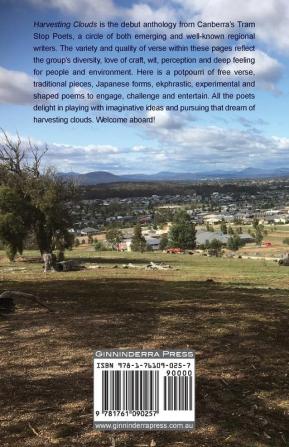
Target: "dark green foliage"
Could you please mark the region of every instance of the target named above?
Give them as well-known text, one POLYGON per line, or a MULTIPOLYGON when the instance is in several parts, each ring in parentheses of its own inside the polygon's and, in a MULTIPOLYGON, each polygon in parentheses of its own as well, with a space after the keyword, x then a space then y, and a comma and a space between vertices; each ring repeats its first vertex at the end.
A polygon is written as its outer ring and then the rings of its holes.
POLYGON ((257 219, 255 218, 253 222, 253 228, 256 230, 258 228, 259 224, 259 219, 257 219))
POLYGON ((36 234, 39 248, 41 253, 54 251, 60 245, 65 249, 73 246, 73 237, 68 231, 72 224, 70 209, 67 202, 72 199, 74 195, 74 189, 73 185, 66 183, 61 180, 52 172, 48 172, 37 179, 35 192, 31 194, 31 200, 35 208, 34 230, 36 234))
POLYGON ((210 232, 214 232, 214 228, 213 225, 212 225, 207 222, 206 225, 206 230, 210 232))
POLYGON ((161 227, 163 225, 173 220, 173 211, 170 209, 165 208, 163 209, 157 209, 155 213, 154 214, 154 225, 161 227))
POLYGON ((16 214, 12 213, 6 213, 0 215, 0 237, 6 247, 11 246, 10 252, 12 253, 12 246, 16 256, 17 251, 22 255, 23 247, 23 242, 26 235, 26 228, 24 223, 21 217, 16 214))
POLYGON ((90 235, 88 235, 88 244, 91 244, 89 245, 93 244, 93 237, 90 235))
POLYGON ((255 236, 255 240, 257 245, 261 245, 262 242, 264 237, 264 233, 258 224, 258 227, 256 229, 255 236))
POLYGON ((54 250, 63 251, 67 248, 71 248, 73 244, 73 237, 68 231, 72 224, 69 202, 74 199, 76 192, 74 185, 63 181, 50 169, 40 171, 41 160, 47 149, 42 150, 30 144, 24 148, 19 137, 16 141, 12 140, 3 132, 3 141, 0 145, 0 210, 1 214, 0 229, 0 238, 5 246, 9 247, 9 258, 18 252, 22 253, 24 242, 28 235, 34 234, 40 253, 50 252, 54 250))
POLYGON ((116 229, 111 229, 107 231, 106 235, 106 239, 107 241, 112 247, 113 248, 123 240, 123 235, 121 231, 119 229, 115 228, 116 229))
POLYGON ((143 235, 142 234, 141 226, 140 225, 136 225, 134 228, 134 237, 133 235, 132 240, 131 247, 132 251, 139 252, 143 252, 146 250, 147 246, 146 241, 143 235))
POLYGON ((190 222, 190 219, 187 213, 184 211, 177 213, 175 220, 169 231, 169 246, 175 248, 187 249, 191 249, 195 248, 196 244, 196 232, 195 225, 190 222))
POLYGON ((252 235, 255 239, 256 243, 256 245, 261 245, 265 235, 267 234, 267 232, 262 224, 259 224, 259 223, 258 219, 255 219, 253 223, 253 227, 255 231, 252 234, 252 235))
POLYGON ((7 243, 5 247, 5 251, 6 255, 10 262, 13 262, 17 253, 17 249, 15 245, 13 244, 7 243))
POLYGON ((237 251, 238 250, 243 246, 244 246, 244 242, 243 242, 238 234, 233 234, 229 239, 227 243, 227 248, 233 251, 237 251))
POLYGON ((104 247, 103 246, 102 242, 100 241, 96 241, 94 244, 95 251, 102 251, 104 247))
POLYGON ((161 239, 160 240, 160 247, 159 245, 160 250, 165 250, 168 246, 168 239, 167 235, 162 235, 161 239))
POLYGON ((173 220, 174 223, 178 224, 186 222, 190 222, 190 217, 187 212, 183 209, 179 210, 175 213, 173 220))
POLYGON ((228 232, 227 226, 224 220, 222 220, 220 227, 221 232, 223 232, 223 234, 227 234, 228 232))
POLYGON ((61 262, 65 260, 65 256, 64 251, 60 250, 57 250, 56 253, 56 260, 57 262, 61 262))
POLYGON ((24 241, 28 233, 29 227, 31 224, 31 215, 29 215, 29 210, 31 213, 30 204, 25 201, 25 200, 21 194, 11 187, 4 186, 0 186, 0 238, 5 247, 9 260, 13 260, 18 252, 22 255, 24 241))
POLYGON ((234 231, 232 227, 230 225, 228 228, 227 234, 232 235, 234 235, 234 231))
POLYGON ((209 255, 219 257, 222 255, 222 250, 223 246, 222 242, 217 239, 213 239, 212 241, 206 244, 206 247, 208 250, 209 255))

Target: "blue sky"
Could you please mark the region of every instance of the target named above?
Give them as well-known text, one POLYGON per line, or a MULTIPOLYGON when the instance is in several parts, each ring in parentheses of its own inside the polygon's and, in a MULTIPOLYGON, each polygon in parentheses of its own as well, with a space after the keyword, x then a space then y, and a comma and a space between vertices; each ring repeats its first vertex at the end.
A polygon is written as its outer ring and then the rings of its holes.
POLYGON ((253 166, 262 168, 283 167, 289 163, 289 78, 289 5, 287 0, 263 0, 262 4, 257 0, 154 0, 131 1, 101 0, 0 0, 0 125, 13 138, 17 131, 25 142, 28 138, 40 145, 47 143, 49 147, 48 162, 62 171, 72 171, 85 172, 95 170, 105 170, 116 173, 124 173, 169 171, 188 172, 218 170, 235 170, 253 166), (256 48, 257 108, 255 113, 193 113, 189 114, 157 113, 155 125, 44 125, 34 124, 32 106, 32 60, 33 30, 32 25, 35 20, 46 21, 74 21, 75 19, 88 20, 113 19, 117 20, 176 21, 183 19, 189 20, 219 21, 234 20, 255 21, 257 38, 256 48))

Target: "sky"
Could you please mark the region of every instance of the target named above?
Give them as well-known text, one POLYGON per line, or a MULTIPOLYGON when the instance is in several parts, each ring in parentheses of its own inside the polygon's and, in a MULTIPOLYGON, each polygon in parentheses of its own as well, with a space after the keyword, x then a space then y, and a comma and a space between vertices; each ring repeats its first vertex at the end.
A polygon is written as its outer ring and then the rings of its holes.
POLYGON ((48 144, 47 163, 64 172, 108 171, 116 174, 155 173, 160 171, 183 172, 233 171, 253 167, 265 169, 288 167, 289 159, 289 2, 285 0, 206 0, 51 0, 0 0, 0 126, 13 139, 18 132, 25 145, 28 139, 40 146, 48 144), (33 21, 72 21, 80 19, 84 21, 99 20, 154 21, 168 21, 191 20, 216 21, 239 20, 256 22, 256 64, 255 68, 257 84, 256 95, 256 112, 191 113, 157 112, 155 124, 137 125, 109 125, 33 124, 33 50, 33 21))

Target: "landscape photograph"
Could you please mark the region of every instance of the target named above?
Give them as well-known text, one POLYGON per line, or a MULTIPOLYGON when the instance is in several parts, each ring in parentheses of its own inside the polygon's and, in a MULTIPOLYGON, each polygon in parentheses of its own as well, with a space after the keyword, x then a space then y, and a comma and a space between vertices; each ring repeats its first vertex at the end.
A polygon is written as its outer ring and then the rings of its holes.
MULTIPOLYGON (((289 447, 289 134, 288 37, 289 7, 285 0, 265 0, 261 7, 256 0, 230 2, 226 0, 182 1, 88 0, 82 1, 0 0, 0 55, 0 405, 0 447, 225 447, 289 447), (190 17, 202 21, 249 20, 256 22, 256 109, 252 112, 216 112, 180 113, 164 110, 156 112, 153 124, 124 124, 118 123, 76 124, 60 122, 51 124, 35 122, 32 33, 34 20, 57 23, 78 20, 159 20, 170 23, 190 17), (191 430, 99 430, 94 427, 93 361, 95 352, 103 350, 192 350, 195 355, 195 428, 191 430)), ((59 118, 71 117, 70 113, 59 112, 59 118)))

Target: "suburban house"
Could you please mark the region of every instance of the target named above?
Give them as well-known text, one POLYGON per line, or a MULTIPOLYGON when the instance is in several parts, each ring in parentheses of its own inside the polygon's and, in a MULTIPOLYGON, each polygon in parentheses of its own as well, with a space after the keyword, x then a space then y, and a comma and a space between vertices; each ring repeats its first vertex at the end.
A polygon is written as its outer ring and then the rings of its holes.
MULTIPOLYGON (((204 245, 209 242, 209 243, 213 240, 217 240, 221 242, 221 243, 225 245, 228 241, 230 237, 230 235, 222 233, 223 232, 213 232, 198 230, 196 233, 196 243, 197 247, 200 246, 204 245)), ((239 234, 240 239, 245 243, 251 243, 255 242, 255 239, 251 235, 247 233, 242 233, 244 234, 239 234)))
POLYGON ((94 235, 99 231, 96 228, 88 227, 81 229, 80 232, 81 236, 87 236, 94 235))
POLYGON ((222 244, 226 244, 229 238, 229 236, 224 234, 221 232, 213 232, 198 230, 196 233, 196 246, 201 246, 211 242, 213 240, 217 240, 221 242, 222 244))

